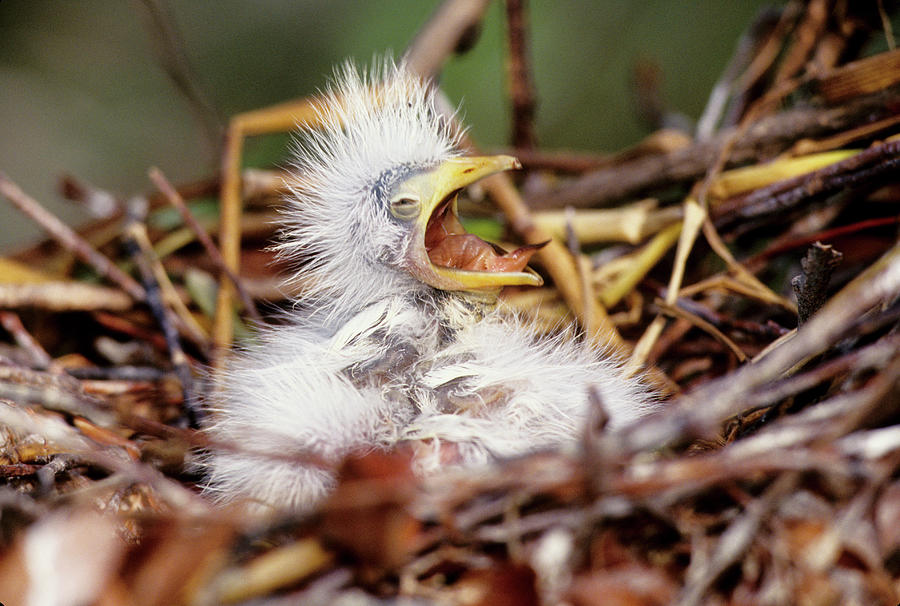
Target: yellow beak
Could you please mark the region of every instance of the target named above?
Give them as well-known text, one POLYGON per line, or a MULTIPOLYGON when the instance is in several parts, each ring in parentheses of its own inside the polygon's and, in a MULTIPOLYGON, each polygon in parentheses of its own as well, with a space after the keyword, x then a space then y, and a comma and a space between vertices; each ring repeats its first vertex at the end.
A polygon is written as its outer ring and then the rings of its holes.
MULTIPOLYGON (((400 186, 418 192, 422 205, 421 211, 415 220, 408 259, 411 273, 424 282, 436 288, 457 291, 496 291, 506 285, 523 285, 540 286, 543 282, 542 278, 527 266, 520 271, 464 269, 435 264, 430 257, 425 234, 433 233, 435 217, 436 212, 442 216, 440 229, 449 228, 455 236, 475 237, 465 233, 457 218, 456 195, 463 188, 485 177, 502 171, 521 168, 517 159, 510 156, 464 157, 449 159, 433 170, 416 175, 400 186)), ((490 250, 491 245, 477 239, 478 245, 485 254, 503 258, 490 250)))

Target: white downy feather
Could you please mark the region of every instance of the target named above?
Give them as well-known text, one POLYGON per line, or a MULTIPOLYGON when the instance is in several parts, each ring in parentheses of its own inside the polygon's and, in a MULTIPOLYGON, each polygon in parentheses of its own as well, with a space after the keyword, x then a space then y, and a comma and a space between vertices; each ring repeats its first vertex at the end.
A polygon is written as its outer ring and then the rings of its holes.
POLYGON ((335 463, 348 453, 391 447, 405 440, 419 442, 418 470, 430 475, 445 467, 451 450, 450 465, 475 466, 541 449, 575 447, 585 421, 591 387, 597 390, 614 427, 630 422, 651 409, 653 400, 639 381, 623 378, 616 366, 598 352, 565 338, 537 339, 529 327, 463 294, 439 291, 414 279, 401 264, 408 245, 404 231, 386 214, 381 184, 394 175, 429 169, 458 154, 453 136, 435 111, 433 97, 425 85, 388 60, 368 78, 348 64, 338 74, 337 83, 322 96, 319 107, 325 126, 304 132, 295 167, 298 175, 286 212, 282 255, 303 260, 304 291, 289 325, 262 329, 257 346, 235 356, 210 401, 214 422, 207 430, 216 441, 234 446, 213 451, 207 458, 209 493, 224 501, 239 499, 264 503, 276 509, 307 509, 326 495, 335 481, 330 472, 301 461, 305 453, 335 463))

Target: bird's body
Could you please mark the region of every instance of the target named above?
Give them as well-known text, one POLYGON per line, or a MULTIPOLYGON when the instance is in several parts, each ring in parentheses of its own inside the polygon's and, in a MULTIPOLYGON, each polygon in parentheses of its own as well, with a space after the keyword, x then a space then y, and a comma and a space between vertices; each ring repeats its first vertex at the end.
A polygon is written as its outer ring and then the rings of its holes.
POLYGON ((323 129, 310 133, 296 165, 300 181, 292 197, 282 252, 305 259, 306 294, 286 325, 263 329, 255 346, 234 357, 211 405, 215 421, 208 430, 216 440, 241 446, 212 452, 208 460, 210 491, 225 500, 248 499, 279 509, 305 509, 317 503, 333 486, 333 473, 319 465, 299 463, 305 455, 333 463, 350 453, 414 443, 418 472, 428 475, 447 466, 476 466, 540 449, 572 447, 578 440, 595 389, 614 425, 622 425, 646 413, 652 400, 638 381, 622 377, 615 364, 584 345, 565 338, 537 338, 527 325, 496 309, 496 293, 503 284, 537 284, 541 280, 524 266, 533 251, 527 247, 502 255, 462 229, 455 217, 455 192, 479 178, 516 165, 512 158, 461 158, 455 150, 455 139, 435 111, 430 90, 400 67, 387 64, 378 83, 369 83, 351 67, 338 76, 338 86, 321 99, 323 129))

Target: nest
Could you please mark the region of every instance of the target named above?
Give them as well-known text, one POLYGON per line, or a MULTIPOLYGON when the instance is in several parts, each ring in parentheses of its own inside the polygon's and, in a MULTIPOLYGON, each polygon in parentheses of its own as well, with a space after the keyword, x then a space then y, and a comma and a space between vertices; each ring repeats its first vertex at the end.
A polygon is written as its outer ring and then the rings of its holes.
MULTIPOLYGON (((672 604, 897 603, 900 584, 900 269, 898 164, 900 160, 900 50, 863 56, 867 41, 889 29, 888 15, 835 0, 791 3, 750 26, 716 87, 693 136, 661 129, 633 148, 608 156, 547 151, 534 146, 532 120, 534 102, 521 4, 508 3, 514 153, 527 168, 518 186, 502 177, 484 185, 498 211, 473 220, 472 228, 532 244, 553 237, 535 263, 552 287, 503 293, 506 304, 550 331, 576 323, 587 338, 614 344, 663 396, 663 411, 617 433, 604 430, 603 402, 598 400, 577 456, 540 452, 477 475, 449 476, 424 486, 414 477, 406 452, 369 453, 342 462, 337 490, 318 510, 306 515, 256 521, 210 504, 198 493, 202 480, 190 458, 208 445, 191 402, 207 387, 199 378, 236 339, 252 338, 252 325, 292 303, 281 285, 286 272, 264 249, 280 199, 281 174, 254 170, 172 188, 158 170, 150 174, 160 192, 115 203, 106 216, 76 233, 1 174, 0 194, 40 224, 52 238, 0 262, 0 439, 0 542, 0 600, 20 603, 165 604, 386 602, 493 604, 672 604), (239 216, 208 199, 240 182, 245 211, 239 216), (217 230, 223 255, 207 233, 217 230)), ((447 0, 408 50, 417 70, 431 75, 484 11, 454 21, 454 0, 447 0)), ((647 120, 658 126, 672 122, 652 77, 637 89, 647 120)), ((111 195, 68 176, 62 183, 66 197, 90 205, 111 195)), ((254 131, 236 118, 231 134, 254 131)))

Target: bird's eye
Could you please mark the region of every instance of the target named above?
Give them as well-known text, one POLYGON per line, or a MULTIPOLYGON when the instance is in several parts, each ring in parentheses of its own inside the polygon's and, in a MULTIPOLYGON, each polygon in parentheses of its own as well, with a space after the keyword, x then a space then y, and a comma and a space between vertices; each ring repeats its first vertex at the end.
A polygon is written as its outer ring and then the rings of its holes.
POLYGON ((418 216, 420 212, 420 202, 417 197, 407 194, 403 194, 397 196, 390 201, 390 211, 396 217, 402 220, 411 220, 418 216))

